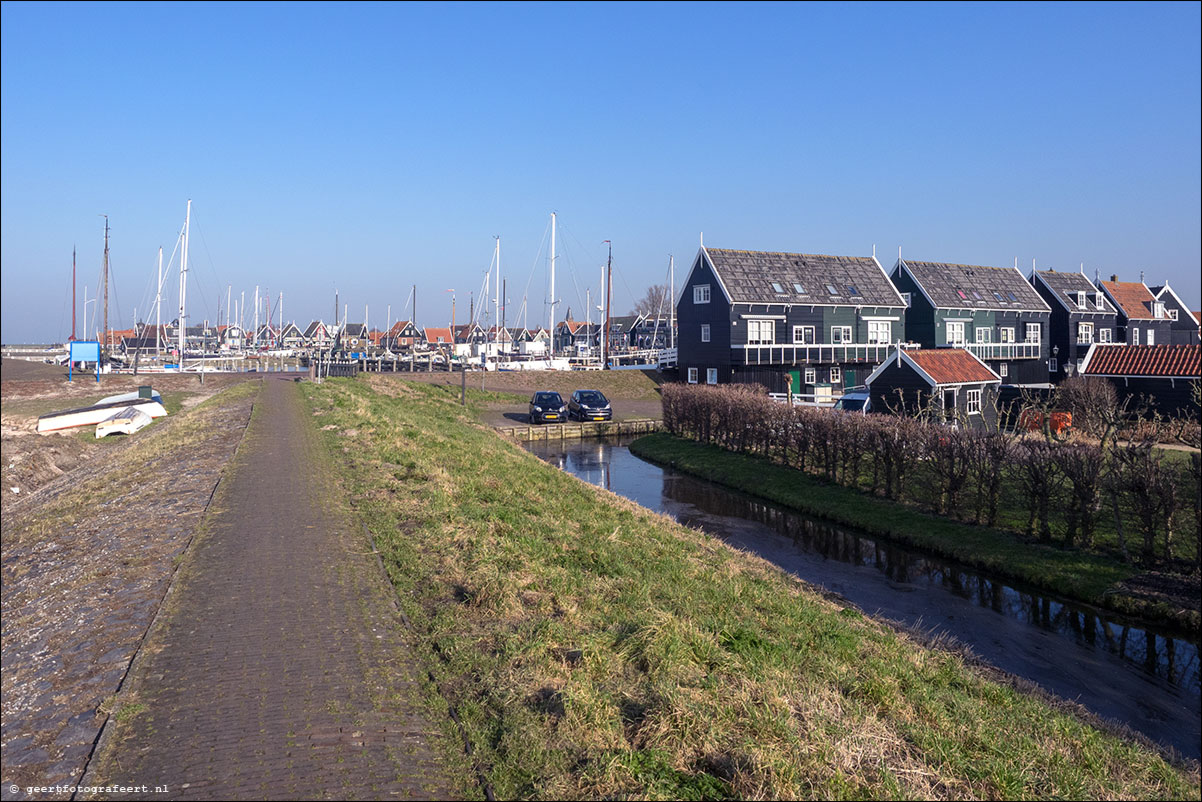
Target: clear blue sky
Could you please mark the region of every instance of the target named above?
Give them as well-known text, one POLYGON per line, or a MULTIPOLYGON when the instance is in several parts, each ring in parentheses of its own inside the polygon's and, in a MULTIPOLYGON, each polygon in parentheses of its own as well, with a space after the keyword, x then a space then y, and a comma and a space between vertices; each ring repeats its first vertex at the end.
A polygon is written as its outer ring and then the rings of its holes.
MULTIPOLYGON (((560 213, 559 298, 580 318, 585 284, 598 285, 606 238, 614 242, 616 310, 625 312, 649 284, 665 281, 669 253, 683 273, 696 251, 700 231, 712 246, 858 255, 872 252, 891 268, 899 246, 911 258, 982 264, 1051 267, 1171 282, 1189 304, 1199 307, 1201 164, 1200 4, 935 5, 624 5, 2 4, 2 239, 2 339, 6 342, 61 340, 70 332, 70 249, 79 247, 79 283, 94 294, 101 261, 102 213, 110 217, 116 291, 109 311, 115 327, 147 313, 158 245, 171 252, 189 197, 195 202, 189 317, 214 317, 227 284, 250 297, 256 283, 284 293, 288 319, 332 318, 335 288, 358 322, 369 302, 372 325, 398 316, 417 283, 419 323, 444 326, 450 317, 449 288, 457 288, 462 321, 468 290, 478 290, 499 234, 512 318, 527 291, 531 325, 545 318, 545 235, 550 211, 560 213)), ((174 318, 176 280, 172 276, 163 318, 174 318)))

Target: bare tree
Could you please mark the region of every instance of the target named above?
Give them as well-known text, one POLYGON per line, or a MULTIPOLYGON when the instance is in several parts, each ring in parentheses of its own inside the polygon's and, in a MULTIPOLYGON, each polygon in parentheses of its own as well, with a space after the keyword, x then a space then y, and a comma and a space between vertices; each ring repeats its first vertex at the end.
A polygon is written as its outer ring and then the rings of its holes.
POLYGON ((669 287, 665 284, 657 284, 649 287, 645 295, 633 306, 632 315, 648 315, 652 316, 667 315, 672 300, 669 296, 669 287))

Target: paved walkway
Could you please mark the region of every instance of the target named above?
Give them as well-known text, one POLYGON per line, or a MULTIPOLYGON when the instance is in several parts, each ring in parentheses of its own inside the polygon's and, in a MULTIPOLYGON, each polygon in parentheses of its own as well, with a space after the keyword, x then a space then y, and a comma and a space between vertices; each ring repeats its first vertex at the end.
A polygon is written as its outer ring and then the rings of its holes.
POLYGON ((451 787, 431 748, 434 729, 420 712, 419 689, 389 588, 364 537, 338 509, 316 457, 317 442, 294 384, 270 379, 266 383, 228 488, 215 499, 208 523, 135 667, 129 703, 110 736, 108 730, 85 782, 148 786, 147 798, 165 798, 153 788, 166 785, 168 798, 446 798, 451 787))

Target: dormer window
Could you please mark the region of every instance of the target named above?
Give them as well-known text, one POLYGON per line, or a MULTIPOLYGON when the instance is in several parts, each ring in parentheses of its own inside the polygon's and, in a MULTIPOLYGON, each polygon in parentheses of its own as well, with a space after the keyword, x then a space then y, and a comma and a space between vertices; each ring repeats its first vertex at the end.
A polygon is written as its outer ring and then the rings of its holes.
POLYGON ((1079 309, 1084 309, 1086 304, 1086 291, 1077 291, 1077 305, 1079 309))
POLYGON ((1156 301, 1153 305, 1153 316, 1158 319, 1162 319, 1166 317, 1165 308, 1164 304, 1156 301))
POLYGON ((1098 292, 1099 293, 1095 293, 1095 305, 1098 310, 1104 310, 1105 308, 1103 297, 1102 293, 1098 292))

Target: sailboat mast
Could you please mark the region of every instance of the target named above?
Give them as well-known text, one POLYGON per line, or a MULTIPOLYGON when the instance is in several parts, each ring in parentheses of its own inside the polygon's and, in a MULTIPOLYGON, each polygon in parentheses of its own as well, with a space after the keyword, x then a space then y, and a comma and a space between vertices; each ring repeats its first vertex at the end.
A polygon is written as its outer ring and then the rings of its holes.
POLYGON ((252 336, 252 346, 256 348, 258 344, 259 322, 259 287, 257 284, 255 288, 254 313, 254 330, 252 336))
POLYGON ((554 324, 555 302, 555 257, 556 213, 552 212, 551 217, 550 262, 550 293, 548 319, 548 331, 550 335, 550 342, 549 355, 554 357, 554 324))
POLYGON ((162 259, 163 251, 160 245, 158 256, 157 284, 155 305, 156 309, 156 357, 161 355, 160 335, 161 331, 161 303, 162 281, 162 259))
POLYGON ((109 308, 108 280, 109 268, 109 228, 107 215, 103 215, 105 219, 104 241, 103 264, 103 290, 104 302, 103 321, 105 349, 109 348, 109 338, 108 334, 109 328, 108 314, 109 308))
POLYGON ((72 329, 69 342, 76 341, 76 306, 77 302, 76 297, 76 251, 73 245, 72 270, 72 329))
MULTIPOLYGON (((608 336, 610 328, 611 312, 612 282, 612 242, 609 245, 609 253, 607 261, 607 269, 605 307, 605 320, 603 334, 606 338, 606 345, 609 346, 608 340, 608 336)), ((608 355, 603 347, 603 352, 602 369, 608 369, 608 355)))
POLYGON ((501 318, 500 314, 501 292, 501 270, 500 237, 496 237, 496 283, 494 287, 494 342, 500 342, 500 332, 501 318))
POLYGON ((191 198, 187 202, 181 261, 179 305, 178 345, 179 353, 179 368, 183 370, 185 352, 186 332, 186 298, 189 240, 191 198))
POLYGON ((674 256, 670 256, 670 294, 669 298, 670 308, 669 335, 669 348, 675 348, 674 338, 675 324, 675 305, 674 301, 675 297, 674 286, 674 256))

